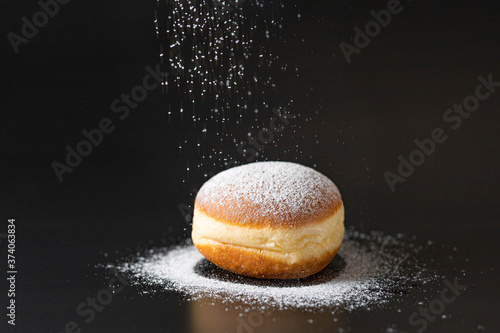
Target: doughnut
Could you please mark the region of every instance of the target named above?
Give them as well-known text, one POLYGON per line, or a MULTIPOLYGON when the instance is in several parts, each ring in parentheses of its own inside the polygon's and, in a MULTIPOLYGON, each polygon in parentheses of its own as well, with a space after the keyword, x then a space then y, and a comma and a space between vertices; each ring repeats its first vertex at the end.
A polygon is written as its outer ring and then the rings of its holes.
POLYGON ((307 277, 320 271, 329 264, 339 250, 344 234, 344 208, 338 188, 329 178, 314 169, 293 162, 255 162, 231 168, 217 174, 202 185, 195 198, 191 237, 194 245, 203 256, 218 267, 237 274, 254 278, 275 279, 294 279, 307 277))

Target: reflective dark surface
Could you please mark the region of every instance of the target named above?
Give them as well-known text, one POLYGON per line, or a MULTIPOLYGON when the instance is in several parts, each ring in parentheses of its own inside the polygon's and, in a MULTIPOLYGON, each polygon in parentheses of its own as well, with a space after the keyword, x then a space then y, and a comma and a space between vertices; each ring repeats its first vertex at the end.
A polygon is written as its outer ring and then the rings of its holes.
MULTIPOLYGON (((202 103, 198 95, 194 112, 182 90, 156 88, 122 121, 112 109, 113 101, 142 83, 147 66, 156 67, 165 32, 157 40, 154 21, 155 11, 164 16, 167 9, 154 2, 73 1, 59 7, 59 12, 15 53, 7 33, 22 34, 23 15, 30 19, 41 9, 36 2, 9 2, 2 7, 2 97, 0 233, 7 232, 7 218, 16 218, 17 308, 16 326, 6 325, 6 241, 0 237, 1 332, 78 332, 71 322, 84 332, 419 332, 498 332, 499 209, 500 87, 494 87, 473 113, 459 120, 445 121, 446 111, 475 93, 481 77, 500 82, 500 7, 496 1, 458 1, 448 4, 417 1, 400 2, 403 9, 347 63, 340 47, 342 42, 354 45, 355 27, 363 27, 374 18, 369 11, 387 9, 389 2, 314 1, 271 5, 283 26, 269 41, 256 32, 256 50, 261 45, 277 57, 268 72, 276 86, 274 90, 261 83, 248 112, 234 106, 213 117, 217 98, 211 95, 202 103), (268 309, 244 313, 241 307, 210 299, 188 300, 174 292, 145 291, 129 284, 92 317, 78 313, 78 306, 107 288, 114 275, 99 266, 156 246, 167 246, 189 238, 189 208, 198 189, 211 173, 226 169, 225 157, 245 164, 249 157, 240 154, 235 144, 269 126, 273 108, 286 105, 293 98, 289 111, 297 115, 272 142, 261 146, 257 160, 289 160, 311 166, 333 179, 340 189, 346 208, 346 224, 362 231, 380 230, 387 234, 415 236, 414 243, 430 246, 416 258, 435 270, 440 277, 428 285, 414 285, 396 292, 390 303, 378 308, 349 311, 339 308, 314 312, 268 309), (75 148, 84 137, 81 131, 95 129, 103 118, 111 118, 116 127, 59 183, 51 163, 65 161, 67 145, 75 148), (436 128, 441 128, 448 139, 435 145, 435 150, 391 191, 383 173, 398 173, 399 155, 406 159, 419 147, 414 141, 429 139, 436 128), (428 307, 456 277, 466 288, 438 314, 412 325, 409 318, 422 307, 428 307), (251 106, 264 100, 270 105, 254 113, 251 106)), ((266 78, 267 73, 253 53, 247 65, 249 72, 266 78)), ((216 274, 216 268, 202 262, 199 273, 216 274)), ((169 73, 169 64, 165 61, 160 71, 169 73)), ((264 6, 261 16, 271 16, 264 6)), ((341 257, 331 265, 341 265, 341 257)))

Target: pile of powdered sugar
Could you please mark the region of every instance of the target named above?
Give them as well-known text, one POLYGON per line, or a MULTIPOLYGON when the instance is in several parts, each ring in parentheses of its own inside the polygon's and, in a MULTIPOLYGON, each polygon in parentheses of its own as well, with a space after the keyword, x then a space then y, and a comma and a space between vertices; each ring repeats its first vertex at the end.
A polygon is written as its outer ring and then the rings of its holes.
POLYGON ((349 310, 378 306, 430 280, 432 275, 413 258, 421 249, 402 241, 397 237, 387 236, 380 233, 363 234, 352 230, 348 230, 340 251, 329 266, 319 273, 308 278, 295 280, 262 280, 244 277, 224 271, 207 261, 191 243, 168 249, 164 248, 155 250, 152 254, 139 257, 107 267, 123 273, 128 273, 131 283, 145 289, 157 289, 178 291, 193 299, 204 297, 211 297, 228 303, 251 304, 261 307, 320 309, 334 306, 349 310))

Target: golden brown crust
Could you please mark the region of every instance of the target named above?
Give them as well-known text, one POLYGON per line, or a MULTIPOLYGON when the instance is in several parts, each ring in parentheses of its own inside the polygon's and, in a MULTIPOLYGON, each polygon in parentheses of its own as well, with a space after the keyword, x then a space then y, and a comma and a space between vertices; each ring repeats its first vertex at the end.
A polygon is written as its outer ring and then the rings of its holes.
POLYGON ((203 256, 213 263, 222 268, 237 274, 256 278, 275 279, 294 279, 306 277, 314 274, 320 271, 328 265, 334 257, 340 248, 340 243, 337 248, 324 254, 320 258, 289 264, 270 257, 260 250, 227 244, 220 243, 215 241, 210 241, 210 244, 194 244, 203 256))
POLYGON ((243 205, 237 210, 233 210, 223 203, 214 204, 197 196, 195 203, 195 209, 214 219, 216 219, 229 224, 243 226, 254 227, 258 228, 265 227, 277 228, 296 227, 299 220, 301 226, 309 225, 321 222, 330 216, 337 213, 342 206, 342 200, 337 200, 331 201, 330 205, 322 207, 315 213, 302 216, 295 217, 289 216, 283 219, 277 220, 272 218, 272 216, 261 214, 262 208, 259 204, 247 205, 243 205))
POLYGON ((230 224, 248 227, 291 228, 318 223, 339 211, 342 205, 341 195, 333 182, 327 177, 315 170, 295 163, 285 162, 256 162, 226 170, 218 174, 204 184, 198 193, 195 200, 195 209, 214 219, 230 224))

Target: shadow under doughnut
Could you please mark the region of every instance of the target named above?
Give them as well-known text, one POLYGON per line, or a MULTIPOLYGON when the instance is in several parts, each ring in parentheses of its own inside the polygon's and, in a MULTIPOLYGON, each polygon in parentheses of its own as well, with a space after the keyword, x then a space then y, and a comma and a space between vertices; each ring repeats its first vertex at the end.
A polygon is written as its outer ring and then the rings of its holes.
POLYGON ((260 279, 243 276, 227 271, 217 266, 204 258, 197 263, 194 268, 194 272, 199 275, 206 278, 228 282, 251 285, 266 287, 283 287, 281 288, 293 287, 318 285, 332 280, 339 276, 347 264, 341 255, 337 254, 331 262, 321 271, 311 276, 305 278, 284 280, 260 279))

